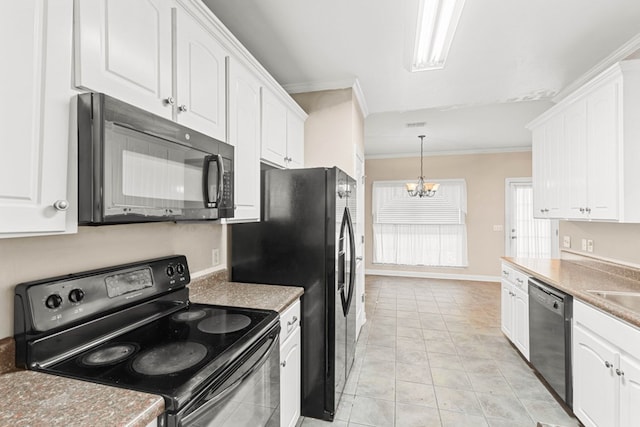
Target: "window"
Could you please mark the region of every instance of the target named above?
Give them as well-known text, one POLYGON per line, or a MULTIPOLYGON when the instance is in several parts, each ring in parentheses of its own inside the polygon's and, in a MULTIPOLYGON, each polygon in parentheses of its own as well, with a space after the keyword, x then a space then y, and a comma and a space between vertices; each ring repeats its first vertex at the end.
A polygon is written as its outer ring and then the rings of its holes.
POLYGON ((405 187, 405 182, 397 181, 377 181, 373 183, 372 201, 373 217, 373 263, 422 266, 467 267, 466 206, 466 182, 460 178, 451 180, 439 180, 440 188, 433 198, 416 198, 408 196, 405 187))

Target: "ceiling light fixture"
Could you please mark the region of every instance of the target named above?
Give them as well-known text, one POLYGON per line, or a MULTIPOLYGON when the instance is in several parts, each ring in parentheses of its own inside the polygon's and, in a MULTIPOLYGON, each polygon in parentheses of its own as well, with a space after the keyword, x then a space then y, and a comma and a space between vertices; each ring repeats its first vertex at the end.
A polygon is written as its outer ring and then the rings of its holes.
POLYGON ((420 0, 416 34, 416 40, 411 71, 423 71, 443 68, 461 15, 465 0, 420 0))
POLYGON ((421 156, 420 160, 421 164, 421 168, 420 175, 418 179, 417 183, 406 183, 406 187, 408 194, 412 197, 433 197, 436 193, 438 189, 440 184, 436 183, 429 183, 424 181, 423 166, 423 146, 425 135, 419 135, 421 142, 421 156))

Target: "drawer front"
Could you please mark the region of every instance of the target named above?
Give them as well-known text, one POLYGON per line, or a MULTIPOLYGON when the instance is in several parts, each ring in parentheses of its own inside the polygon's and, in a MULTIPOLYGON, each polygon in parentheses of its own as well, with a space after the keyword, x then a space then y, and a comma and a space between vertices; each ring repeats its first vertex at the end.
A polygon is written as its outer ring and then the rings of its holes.
POLYGON ((522 272, 504 263, 503 262, 501 270, 502 279, 507 281, 526 293, 528 293, 528 276, 522 272))
POLYGON ((289 335, 290 335, 299 327, 301 318, 300 313, 300 302, 298 299, 295 303, 290 306, 281 314, 280 319, 281 330, 280 335, 280 342, 283 343, 289 335))

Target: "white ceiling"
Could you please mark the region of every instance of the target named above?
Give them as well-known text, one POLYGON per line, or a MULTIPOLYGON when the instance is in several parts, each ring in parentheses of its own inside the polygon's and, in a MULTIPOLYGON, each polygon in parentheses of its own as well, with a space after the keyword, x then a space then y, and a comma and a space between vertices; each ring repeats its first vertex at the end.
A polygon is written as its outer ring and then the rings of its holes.
POLYGON ((640 32, 640 0, 467 0, 444 70, 409 73, 408 68, 418 0, 203 0, 220 19, 283 86, 293 92, 348 87, 358 78, 369 113, 365 126, 365 145, 367 157, 419 153, 418 134, 425 133, 429 136, 424 151, 443 152, 509 150, 529 147, 531 139, 524 125, 551 106, 550 98, 640 32), (408 122, 426 122, 426 128, 406 128, 408 122))

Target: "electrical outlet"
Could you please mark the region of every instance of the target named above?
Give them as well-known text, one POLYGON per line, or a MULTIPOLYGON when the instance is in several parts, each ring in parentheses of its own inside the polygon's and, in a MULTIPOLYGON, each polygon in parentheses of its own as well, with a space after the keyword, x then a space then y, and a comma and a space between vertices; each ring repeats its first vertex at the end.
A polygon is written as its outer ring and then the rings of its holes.
POLYGON ((586 251, 587 249, 587 240, 583 238, 582 240, 581 238, 581 250, 586 251))
POLYGON ((587 239, 587 252, 588 252, 592 253, 594 248, 594 244, 593 240, 589 239, 588 241, 587 239))
POLYGON ((571 237, 569 236, 563 236, 563 247, 566 248, 570 248, 571 246, 571 237))
POLYGON ((212 265, 215 266, 219 265, 220 263, 220 250, 216 248, 212 250, 212 265))

